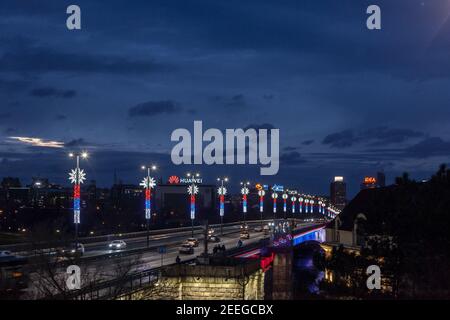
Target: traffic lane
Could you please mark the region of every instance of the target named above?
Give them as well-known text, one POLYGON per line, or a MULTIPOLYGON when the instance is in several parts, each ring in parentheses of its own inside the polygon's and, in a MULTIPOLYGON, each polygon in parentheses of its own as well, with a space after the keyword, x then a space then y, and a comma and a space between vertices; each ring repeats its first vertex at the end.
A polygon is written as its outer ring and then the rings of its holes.
MULTIPOLYGON (((108 246, 109 243, 99 247, 99 249, 95 250, 92 249, 88 250, 86 249, 84 256, 89 257, 106 254, 127 251, 127 250, 145 248, 147 243, 146 242, 146 237, 140 241, 135 241, 130 244, 126 241, 127 245, 126 249, 118 250, 109 249, 108 246)), ((161 240, 151 239, 149 242, 150 247, 162 246, 168 243, 180 243, 186 240, 191 237, 191 233, 188 233, 188 235, 170 235, 162 237, 160 236, 161 240)), ((223 230, 225 234, 232 233, 240 233, 240 226, 229 226, 223 230)), ((199 239, 203 239, 204 232, 200 232, 193 236, 199 239)), ((218 235, 220 237, 219 233, 215 231, 214 235, 218 235)))
MULTIPOLYGON (((179 251, 180 245, 168 245, 166 253, 161 258, 161 254, 154 251, 145 253, 141 257, 135 256, 136 264, 129 272, 134 272, 150 270, 161 266, 161 260, 163 266, 173 264, 176 262, 176 257, 179 256, 182 262, 193 259, 200 255, 204 250, 203 242, 200 242, 199 246, 194 248, 194 254, 180 254, 179 251)), ((226 250, 232 249, 237 247, 239 239, 239 235, 233 234, 232 235, 222 236, 220 242, 216 243, 208 242, 208 252, 212 253, 215 245, 225 245, 226 250)), ((117 267, 110 263, 101 262, 95 267, 93 265, 91 271, 101 272, 105 278, 105 280, 112 279, 116 276, 116 271, 117 267), (103 268, 103 270, 97 269, 99 268, 103 268)), ((263 233, 258 233, 250 232, 250 239, 242 240, 244 245, 254 243, 266 237, 263 233)))
MULTIPOLYGON (((95 251, 102 250, 108 250, 108 245, 114 240, 122 240, 126 242, 127 246, 125 250, 142 248, 146 247, 147 241, 147 236, 142 237, 126 239, 128 238, 118 237, 109 241, 105 241, 83 245, 85 246, 85 252, 95 251)), ((153 242, 159 240, 169 239, 174 238, 181 238, 186 239, 192 236, 192 231, 182 231, 182 232, 162 234, 163 235, 154 235, 149 237, 150 246, 154 246, 153 242)), ((240 231, 240 226, 238 225, 236 226, 228 226, 223 228, 223 231, 226 232, 232 230, 240 231)), ((205 231, 199 230, 194 232, 194 236, 202 236, 205 231)), ((219 234, 216 231, 215 234, 219 234)))

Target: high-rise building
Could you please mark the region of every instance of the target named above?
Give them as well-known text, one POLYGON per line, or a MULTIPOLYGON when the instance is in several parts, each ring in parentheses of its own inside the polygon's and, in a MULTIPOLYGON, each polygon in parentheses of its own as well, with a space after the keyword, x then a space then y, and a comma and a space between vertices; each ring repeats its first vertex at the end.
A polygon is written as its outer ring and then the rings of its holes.
POLYGON ((386 185, 386 177, 384 172, 380 171, 381 172, 377 172, 377 183, 378 187, 385 187, 386 185))
POLYGON ((345 207, 346 203, 346 183, 344 182, 344 178, 341 176, 337 176, 333 178, 335 179, 334 180, 330 185, 330 199, 332 204, 337 208, 341 210, 345 207))

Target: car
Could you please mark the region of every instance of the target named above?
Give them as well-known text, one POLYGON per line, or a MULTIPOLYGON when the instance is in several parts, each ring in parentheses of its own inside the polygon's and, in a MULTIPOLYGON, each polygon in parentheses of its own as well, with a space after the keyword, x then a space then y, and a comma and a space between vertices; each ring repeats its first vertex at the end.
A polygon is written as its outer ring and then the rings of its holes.
POLYGON ((115 250, 119 249, 123 249, 127 246, 125 241, 121 240, 114 240, 107 246, 111 249, 115 250))
POLYGON ((194 254, 194 247, 188 243, 185 243, 181 245, 179 251, 180 254, 194 254))
POLYGON ((250 235, 248 231, 242 231, 240 234, 240 239, 249 239, 250 237, 250 235))
POLYGON ((270 229, 269 226, 265 225, 263 228, 263 231, 264 235, 268 235, 270 233, 270 229))
POLYGON ((240 229, 243 230, 248 230, 249 227, 248 226, 245 222, 244 224, 241 224, 240 229))
POLYGON ((198 239, 194 238, 188 238, 186 241, 186 243, 190 244, 193 247, 197 247, 199 246, 199 242, 198 239))
POLYGON ((84 245, 81 243, 72 243, 67 247, 60 249, 60 250, 59 254, 66 257, 82 257, 85 251, 84 245))
POLYGON ((208 237, 208 241, 211 242, 216 242, 216 243, 221 241, 221 239, 217 236, 212 235, 208 237))
POLYGON ((256 226, 254 229, 255 232, 262 232, 263 231, 263 227, 261 226, 256 226))

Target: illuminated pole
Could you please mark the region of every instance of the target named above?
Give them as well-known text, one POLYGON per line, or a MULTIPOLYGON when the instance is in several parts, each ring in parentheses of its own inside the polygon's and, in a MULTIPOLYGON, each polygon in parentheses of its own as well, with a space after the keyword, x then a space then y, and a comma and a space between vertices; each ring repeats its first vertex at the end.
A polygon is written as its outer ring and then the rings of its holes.
POLYGON ((295 214, 296 208, 296 201, 298 199, 294 196, 291 197, 292 215, 293 214, 295 214))
MULTIPOLYGON (((194 236, 194 229, 195 209, 195 195, 198 194, 199 189, 197 185, 195 185, 194 180, 194 178, 191 179, 192 174, 188 173, 187 176, 191 180, 191 184, 188 188, 187 190, 189 195, 190 195, 190 208, 191 228, 191 232, 193 238, 194 236)), ((200 175, 201 174, 197 173, 196 172, 195 177, 199 177, 200 175)))
POLYGON ((320 199, 318 202, 318 208, 319 214, 322 214, 322 210, 321 212, 322 208, 322 202, 320 199))
POLYGON ((315 201, 314 200, 310 200, 310 213, 314 213, 314 205, 315 201))
POLYGON ((263 217, 264 205, 264 200, 265 192, 264 190, 260 190, 258 191, 259 199, 259 204, 260 214, 261 226, 262 224, 263 217))
POLYGON ((147 169, 147 175, 142 181, 139 185, 145 188, 145 217, 146 221, 147 239, 147 247, 149 247, 149 228, 151 216, 151 189, 152 189, 156 186, 156 182, 154 178, 152 177, 151 176, 151 170, 156 170, 156 166, 152 165, 153 166, 145 167, 147 166, 142 166, 143 170, 147 169))
POLYGON ((227 191, 227 190, 224 186, 224 181, 227 182, 228 180, 228 178, 222 178, 224 179, 218 178, 216 180, 221 182, 221 186, 218 188, 219 200, 220 202, 219 211, 221 222, 221 235, 223 235, 223 226, 224 208, 224 196, 226 195, 227 191))
POLYGON ((325 206, 326 206, 324 201, 323 203, 322 201, 322 214, 325 215, 325 206))
POLYGON ((299 213, 303 213, 303 201, 304 201, 303 197, 299 197, 299 202, 300 206, 299 209, 299 213))
POLYGON ((80 210, 81 212, 80 197, 81 190, 80 185, 85 181, 86 177, 84 170, 80 169, 80 156, 85 159, 89 155, 84 151, 81 155, 72 153, 69 154, 70 157, 76 157, 76 168, 71 170, 69 174, 69 179, 74 186, 73 193, 73 207, 74 213, 75 235, 75 242, 77 242, 78 236, 78 226, 80 223, 80 210))
POLYGON ((246 186, 250 185, 250 182, 245 182, 247 183, 241 182, 241 186, 243 186, 241 189, 242 199, 242 203, 243 219, 245 224, 246 219, 247 207, 247 196, 249 193, 249 188, 246 186))
POLYGON ((283 208, 284 216, 286 219, 287 211, 287 200, 288 196, 285 192, 282 196, 283 202, 283 208))
POLYGON ((275 219, 275 215, 277 210, 277 202, 278 194, 275 192, 272 193, 273 205, 273 209, 274 217, 275 219))

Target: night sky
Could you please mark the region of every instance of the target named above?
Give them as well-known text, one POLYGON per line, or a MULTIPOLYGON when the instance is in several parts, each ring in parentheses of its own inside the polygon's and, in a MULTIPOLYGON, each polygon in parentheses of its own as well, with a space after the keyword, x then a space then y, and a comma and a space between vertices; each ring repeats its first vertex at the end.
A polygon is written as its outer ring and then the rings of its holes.
POLYGON ((0 4, 0 176, 17 176, 27 185, 33 176, 47 177, 54 182, 68 185, 67 172, 75 164, 67 156, 68 151, 89 149, 90 159, 81 163, 90 179, 95 179, 100 186, 110 186, 115 172, 124 183, 138 183, 141 175, 140 164, 156 163, 164 180, 170 175, 198 169, 210 183, 219 175, 228 175, 235 185, 242 179, 267 183, 279 183, 312 193, 327 194, 333 175, 344 175, 351 195, 355 194, 363 177, 384 169, 390 182, 405 170, 418 179, 427 178, 442 163, 448 162, 450 151, 450 0, 345 1, 323 0, 301 1, 228 0, 96 1, 2 0, 0 4), (171 165, 169 153, 174 144, 170 140, 170 133, 177 128, 193 129, 193 120, 202 120, 205 128, 280 128, 280 170, 277 176, 259 177, 259 166, 221 166, 195 168, 171 165), (71 3, 81 6, 82 30, 70 31, 66 29, 66 9, 71 3), (366 28, 366 9, 371 3, 381 6, 382 29, 371 31, 366 28))

